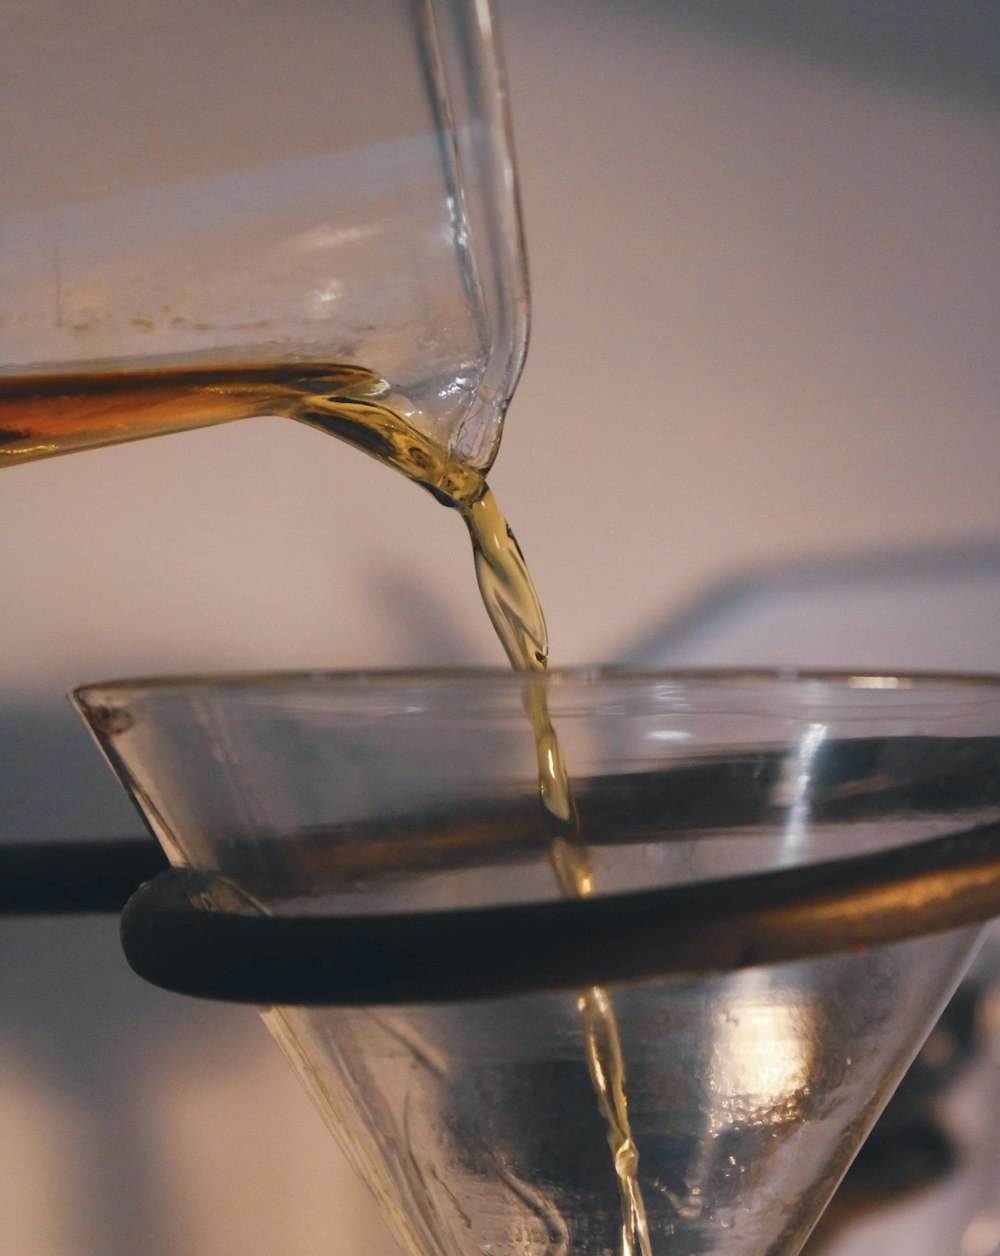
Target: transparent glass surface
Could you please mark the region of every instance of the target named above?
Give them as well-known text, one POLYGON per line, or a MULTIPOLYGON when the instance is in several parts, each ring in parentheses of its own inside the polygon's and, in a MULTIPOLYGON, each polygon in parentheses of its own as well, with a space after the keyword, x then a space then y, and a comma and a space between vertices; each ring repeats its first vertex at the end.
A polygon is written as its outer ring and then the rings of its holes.
MULTIPOLYGON (((382 1205, 402 1243, 415 1254, 598 1255, 626 1252, 620 1191, 623 1175, 595 1089, 593 1008, 616 1027, 636 1186, 644 1203, 649 1251, 664 1256, 794 1256, 974 952, 981 929, 967 927, 785 963, 487 1000, 358 1008, 269 1008, 263 1014, 276 1039, 382 1205)), ((523 707, 527 680, 508 673, 236 677, 97 685, 76 691, 77 706, 175 864, 220 872, 252 910, 275 914, 439 911, 556 900, 551 834, 539 805, 534 738, 523 707)), ((590 671, 548 677, 549 709, 566 758, 590 851, 596 895, 717 881, 881 851, 905 851, 925 841, 996 824, 1000 814, 1000 686, 984 679, 843 676, 628 674, 590 671)))
POLYGON ((526 289, 502 76, 487 0, 373 0, 363 5, 257 0, 150 0, 124 7, 115 0, 40 0, 39 4, 7 6, 0 20, 0 85, 4 177, 0 186, 0 455, 0 464, 257 413, 286 413, 272 397, 251 397, 239 415, 203 399, 181 412, 160 395, 142 398, 146 419, 76 409, 76 431, 53 401, 82 388, 79 378, 151 371, 352 363, 372 375, 357 395, 381 398, 464 463, 484 470, 495 454, 503 413, 519 370, 526 337, 526 289), (25 431, 24 376, 40 381, 50 424, 42 433, 25 431))

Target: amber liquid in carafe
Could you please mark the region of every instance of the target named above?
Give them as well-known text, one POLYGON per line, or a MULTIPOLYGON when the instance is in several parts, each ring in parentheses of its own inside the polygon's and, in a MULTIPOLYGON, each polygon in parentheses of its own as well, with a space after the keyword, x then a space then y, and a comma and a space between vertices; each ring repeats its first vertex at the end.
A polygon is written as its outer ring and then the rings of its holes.
MULTIPOLYGON (((539 794, 549 835, 551 863, 562 895, 582 899, 595 891, 588 853, 560 744, 550 719, 545 688, 538 678, 548 663, 548 641, 544 617, 523 555, 481 472, 457 459, 419 427, 418 413, 375 372, 348 364, 290 363, 184 367, 71 375, 0 376, 0 467, 84 449, 254 417, 289 417, 338 437, 403 473, 460 512, 470 532, 482 601, 513 668, 526 672, 524 703, 536 744, 539 794)), ((593 986, 579 995, 589 1073, 606 1130, 621 1201, 623 1256, 651 1256, 643 1199, 637 1177, 638 1156, 629 1121, 624 1060, 616 1016, 607 990, 593 986)))
POLYGON ((452 457, 407 415, 407 405, 377 373, 349 364, 289 363, 186 367, 80 374, 0 376, 0 466, 254 417, 289 417, 341 438, 420 483, 453 504, 477 495, 484 483, 482 473, 452 457))

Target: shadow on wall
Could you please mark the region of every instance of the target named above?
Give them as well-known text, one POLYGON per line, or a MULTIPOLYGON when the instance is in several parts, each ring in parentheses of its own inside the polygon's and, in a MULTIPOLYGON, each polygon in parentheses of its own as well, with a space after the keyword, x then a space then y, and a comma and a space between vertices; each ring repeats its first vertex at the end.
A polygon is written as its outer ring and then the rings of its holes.
MULTIPOLYGON (((141 1251, 152 1256, 163 1256, 183 1250, 184 1230, 164 1188, 163 1168, 150 1132, 146 1098, 157 1057, 211 1037, 214 1051, 227 1046, 235 1069, 245 1054, 246 1010, 209 1007, 171 997, 144 985, 127 967, 119 949, 116 917, 0 920, 0 1068, 5 1092, 27 1079, 41 1106, 52 1113, 63 1134, 55 1146, 44 1143, 41 1163, 24 1163, 25 1150, 16 1135, 5 1139, 0 1152, 0 1177, 18 1185, 18 1201, 27 1210, 61 1211, 58 1226, 66 1238, 58 1250, 85 1256, 118 1256, 141 1251)), ((18 1223, 7 1200, 0 1251, 18 1223)), ((197 1052, 190 1068, 198 1070, 197 1052)))
POLYGON ((717 581, 681 612, 652 625, 622 644, 616 658, 636 666, 791 666, 861 670, 923 670, 1000 672, 1000 645, 995 626, 1000 620, 1000 540, 984 542, 814 557, 748 569, 717 581))
POLYGON ((102 758, 81 721, 65 700, 57 696, 51 703, 0 705, 0 798, 0 841, 6 843, 37 839, 62 840, 73 838, 137 835, 145 831, 143 823, 102 758))
MULTIPOLYGON (((51 1181, 70 1178, 68 1197, 79 1214, 64 1221, 72 1229, 65 1251, 94 1256, 142 1251, 157 1256, 180 1250, 151 1149, 143 1095, 151 1043, 167 1045, 208 1032, 235 1045, 244 1032, 232 1009, 209 1008, 168 996, 145 985, 129 971, 118 945, 117 918, 97 917, 0 919, 0 1077, 28 1074, 47 1106, 73 1114, 71 1136, 51 1151, 51 1161, 44 1166, 51 1181)), ((72 711, 45 713, 25 705, 0 709, 0 796, 3 800, 0 837, 4 844, 38 839, 141 834, 143 826, 72 711)), ((0 1178, 14 1183, 30 1172, 17 1138, 5 1139, 0 1149, 0 1178)), ((0 1250, 7 1250, 13 1220, 8 1214, 0 1234, 0 1250)), ((45 1190, 45 1182, 24 1180, 21 1191, 45 1190)), ((53 1206, 42 1196, 38 1208, 53 1206)))
POLYGON ((840 66, 855 72, 993 107, 1000 105, 1000 6, 990 0, 824 0, 662 0, 655 7, 665 18, 740 41, 779 43, 815 64, 840 66))
MULTIPOLYGON (((254 1254, 345 1249, 386 1255, 397 1248, 252 1009, 186 999, 148 986, 129 970, 119 947, 117 916, 0 918, 0 1110, 5 1126, 0 1148, 0 1252, 52 1256, 175 1256, 180 1252, 254 1254)), ((34 845, 51 840, 140 836, 144 827, 74 713, 57 698, 50 704, 0 706, 0 843, 34 845)))

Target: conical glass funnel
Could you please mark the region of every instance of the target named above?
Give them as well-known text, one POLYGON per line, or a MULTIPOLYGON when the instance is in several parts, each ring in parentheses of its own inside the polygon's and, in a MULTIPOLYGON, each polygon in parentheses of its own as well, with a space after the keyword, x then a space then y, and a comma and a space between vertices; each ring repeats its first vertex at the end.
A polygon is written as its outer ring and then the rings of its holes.
POLYGON ((139 682, 86 687, 74 695, 83 715, 176 866, 196 870, 142 891, 125 920, 126 951, 139 971, 169 987, 260 1002, 269 1027, 410 1251, 425 1256, 618 1256, 794 1256, 971 957, 984 919, 1000 910, 1000 683, 950 678, 630 674, 590 671, 548 677, 548 705, 574 782, 596 892, 587 900, 560 900, 538 794, 535 745, 523 703, 527 681, 513 674, 296 675, 139 682))

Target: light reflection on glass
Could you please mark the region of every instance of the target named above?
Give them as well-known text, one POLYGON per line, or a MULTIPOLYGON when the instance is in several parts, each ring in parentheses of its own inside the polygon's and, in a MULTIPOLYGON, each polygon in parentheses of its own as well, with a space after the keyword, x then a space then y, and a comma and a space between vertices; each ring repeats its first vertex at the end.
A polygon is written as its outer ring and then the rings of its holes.
POLYGON ((774 800, 776 804, 787 808, 787 815, 782 841, 781 867, 797 861, 797 857, 808 844, 810 809, 811 783, 816 759, 827 736, 828 728, 825 723, 811 723, 798 741, 795 753, 784 760, 780 778, 776 784, 774 800))
POLYGON ((737 1124, 772 1124, 800 1118, 803 1101, 809 1094, 815 1032, 810 1004, 791 1000, 781 986, 773 984, 763 973, 749 972, 734 978, 729 1010, 720 1016, 713 1040, 709 1085, 715 1094, 711 1123, 718 1129, 737 1124))
POLYGON ((866 689, 893 690, 910 687, 909 679, 892 676, 852 676, 849 681, 850 689, 866 689))

